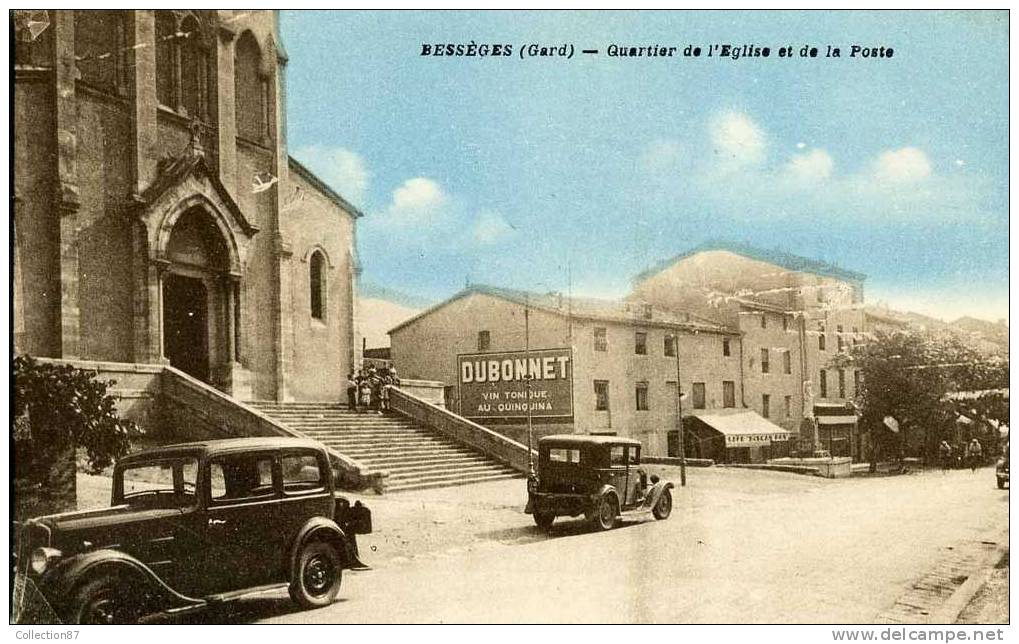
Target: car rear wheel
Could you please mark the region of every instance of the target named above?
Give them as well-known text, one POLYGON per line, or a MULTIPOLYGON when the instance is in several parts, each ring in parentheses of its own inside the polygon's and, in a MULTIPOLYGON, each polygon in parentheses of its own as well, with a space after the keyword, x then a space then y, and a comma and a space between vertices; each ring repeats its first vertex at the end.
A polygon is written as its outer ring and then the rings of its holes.
POLYGON ((605 494, 600 500, 596 508, 588 516, 588 518, 596 529, 603 531, 609 530, 615 527, 618 516, 618 505, 614 497, 610 494, 605 494))
POLYGON ((665 520, 670 516, 672 508, 672 497, 670 489, 665 489, 652 510, 653 515, 656 520, 665 520))
POLYGON ((552 525, 555 519, 555 514, 546 512, 534 512, 533 517, 536 525, 543 530, 548 530, 552 525))
POLYGON ((300 553, 295 573, 290 586, 290 597, 303 608, 316 608, 329 605, 334 601, 340 589, 342 577, 342 564, 340 556, 332 545, 324 542, 312 542, 304 547, 300 553))
POLYGON ((73 623, 106 625, 117 624, 131 624, 136 622, 140 616, 139 610, 130 599, 131 594, 123 580, 113 575, 101 575, 80 585, 73 594, 70 616, 73 623))
POLYGON ((1001 478, 997 478, 997 485, 998 489, 1004 489, 1005 485, 1005 480, 1001 478))

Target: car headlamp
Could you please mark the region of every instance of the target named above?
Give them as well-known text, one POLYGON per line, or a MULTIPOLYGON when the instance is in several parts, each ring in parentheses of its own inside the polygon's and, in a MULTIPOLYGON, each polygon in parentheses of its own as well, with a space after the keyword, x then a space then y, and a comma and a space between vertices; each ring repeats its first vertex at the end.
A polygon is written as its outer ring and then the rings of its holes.
POLYGON ((43 574, 52 563, 61 557, 61 552, 55 548, 41 547, 36 549, 31 553, 30 562, 30 568, 35 574, 39 575, 43 574))

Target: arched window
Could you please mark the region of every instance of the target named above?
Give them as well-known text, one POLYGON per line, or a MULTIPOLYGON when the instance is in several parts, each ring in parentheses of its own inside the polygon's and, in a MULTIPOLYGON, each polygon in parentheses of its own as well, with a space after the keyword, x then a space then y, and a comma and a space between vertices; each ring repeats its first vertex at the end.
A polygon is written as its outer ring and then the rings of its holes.
POLYGON ((182 104, 187 116, 207 120, 208 108, 208 53, 203 41, 202 34, 198 20, 192 15, 187 15, 182 22, 180 31, 181 83, 182 104))
POLYGON ((178 102, 176 98, 176 63, 175 59, 176 37, 176 18, 173 12, 168 10, 155 10, 155 17, 156 81, 157 99, 161 105, 175 109, 178 102))
POLYGON ((126 65, 127 39, 125 14, 121 11, 109 10, 75 10, 75 57, 82 82, 99 89, 110 92, 116 92, 126 85, 126 65))
POLYGON ((325 320, 326 281, 325 280, 325 259, 322 251, 314 251, 311 256, 309 262, 310 306, 312 317, 319 320, 325 320))
POLYGON ((266 110, 267 90, 260 71, 262 63, 260 47, 251 31, 245 31, 238 40, 235 51, 235 111, 237 132, 238 136, 259 142, 266 133, 265 114, 266 110))

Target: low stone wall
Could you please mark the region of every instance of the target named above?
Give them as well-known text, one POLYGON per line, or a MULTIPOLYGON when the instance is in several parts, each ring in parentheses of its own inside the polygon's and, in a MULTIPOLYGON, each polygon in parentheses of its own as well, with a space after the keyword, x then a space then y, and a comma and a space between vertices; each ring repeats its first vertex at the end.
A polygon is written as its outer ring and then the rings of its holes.
POLYGON ((820 475, 818 468, 812 467, 793 465, 769 464, 758 463, 754 464, 746 463, 741 463, 737 464, 722 464, 718 467, 737 468, 790 473, 814 476, 820 475))
MULTIPOLYGON (((75 368, 99 372, 98 379, 113 383, 109 388, 109 393, 117 398, 117 412, 123 418, 133 421, 141 428, 150 433, 156 430, 161 422, 160 396, 163 365, 157 365, 75 360, 62 360, 47 358, 35 358, 40 363, 69 365, 75 368)), ((143 439, 142 444, 146 443, 147 439, 143 439)))
POLYGON ((824 457, 820 458, 788 458, 772 459, 768 461, 768 466, 799 467, 811 468, 816 471, 817 475, 827 478, 846 478, 851 476, 852 459, 848 457, 824 457))
POLYGON ((391 406, 393 410, 435 430, 458 442, 483 452, 489 456, 523 473, 528 473, 529 467, 527 447, 500 434, 457 415, 443 408, 419 398, 405 391, 400 388, 391 389, 391 406))
POLYGON ((646 463, 668 465, 680 466, 685 459, 686 466, 699 467, 710 467, 715 465, 714 460, 710 459, 691 458, 681 459, 677 457, 667 457, 645 456, 641 455, 641 462, 646 463))
POLYGON ((401 379, 399 389, 413 396, 418 399, 439 407, 445 408, 445 397, 444 393, 445 389, 444 383, 440 381, 420 380, 413 380, 401 379))

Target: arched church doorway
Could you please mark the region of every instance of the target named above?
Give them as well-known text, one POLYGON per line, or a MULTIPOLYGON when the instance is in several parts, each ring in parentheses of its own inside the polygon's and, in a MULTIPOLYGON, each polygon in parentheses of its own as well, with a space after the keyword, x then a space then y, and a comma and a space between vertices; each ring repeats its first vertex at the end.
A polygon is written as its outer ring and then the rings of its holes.
POLYGON ((167 266, 162 281, 163 356, 175 367, 202 381, 213 383, 215 368, 230 361, 232 357, 228 348, 230 306, 229 257, 225 241, 209 215, 201 207, 194 207, 180 216, 171 231, 166 251, 167 266))
POLYGON ((208 293, 202 279, 171 273, 165 277, 163 286, 164 336, 164 355, 169 360, 171 365, 201 380, 210 381, 208 345, 208 293))

